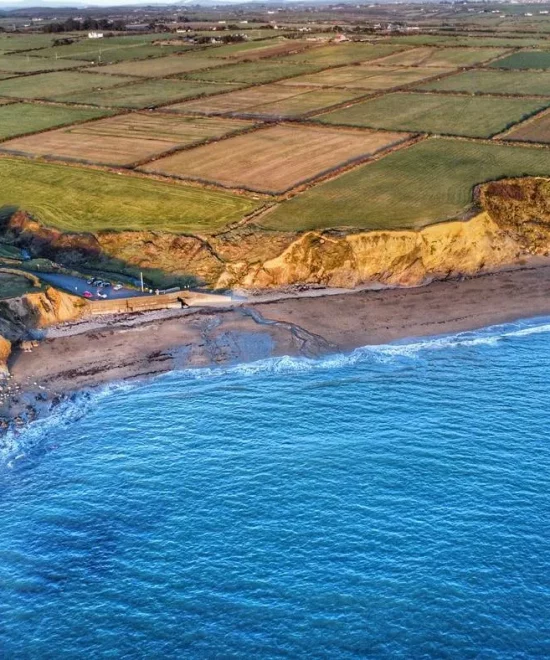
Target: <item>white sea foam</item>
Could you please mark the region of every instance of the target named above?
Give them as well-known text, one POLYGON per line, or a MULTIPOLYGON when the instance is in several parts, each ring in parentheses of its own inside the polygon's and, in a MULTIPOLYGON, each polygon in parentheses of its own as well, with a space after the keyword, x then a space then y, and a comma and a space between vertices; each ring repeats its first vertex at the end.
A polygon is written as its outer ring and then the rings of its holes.
POLYGON ((81 392, 61 402, 51 414, 42 417, 20 429, 14 429, 7 432, 4 437, 0 438, 0 465, 4 465, 9 469, 13 469, 23 462, 42 450, 46 441, 55 440, 58 433, 85 415, 116 391, 127 390, 133 386, 126 383, 113 383, 96 389, 81 392))
MULTIPOLYGON (((369 363, 391 363, 405 358, 413 360, 427 352, 465 347, 494 346, 505 340, 550 332, 550 324, 546 318, 487 327, 479 330, 410 341, 360 347, 349 353, 336 353, 316 359, 286 356, 268 358, 253 362, 234 365, 226 367, 196 368, 159 376, 156 380, 171 378, 198 380, 221 378, 229 375, 247 377, 270 374, 290 374, 306 373, 315 370, 327 371, 369 363)), ((114 383, 94 390, 84 392, 69 399, 58 406, 53 413, 30 424, 20 431, 9 431, 0 441, 0 463, 12 468, 42 449, 45 442, 64 428, 82 417, 115 392, 139 387, 139 383, 114 383)))

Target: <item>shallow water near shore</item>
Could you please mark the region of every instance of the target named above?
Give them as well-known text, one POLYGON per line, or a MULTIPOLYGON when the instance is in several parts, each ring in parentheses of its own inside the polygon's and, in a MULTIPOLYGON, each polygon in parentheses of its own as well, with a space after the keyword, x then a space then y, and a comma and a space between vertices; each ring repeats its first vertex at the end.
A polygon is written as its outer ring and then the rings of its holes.
POLYGON ((550 653, 550 319, 539 319, 457 335, 362 349, 317 360, 282 358, 228 368, 173 373, 141 385, 115 387, 82 397, 9 439, 0 455, 0 656, 7 658, 150 657, 536 657, 550 653))

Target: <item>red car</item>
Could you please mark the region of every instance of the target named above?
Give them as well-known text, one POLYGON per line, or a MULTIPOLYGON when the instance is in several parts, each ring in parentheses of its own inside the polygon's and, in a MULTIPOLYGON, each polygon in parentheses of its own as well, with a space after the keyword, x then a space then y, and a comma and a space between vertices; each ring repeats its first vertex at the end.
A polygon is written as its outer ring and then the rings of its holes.
POLYGON ((90 291, 86 291, 83 293, 83 297, 90 299, 94 297, 92 293, 90 291))

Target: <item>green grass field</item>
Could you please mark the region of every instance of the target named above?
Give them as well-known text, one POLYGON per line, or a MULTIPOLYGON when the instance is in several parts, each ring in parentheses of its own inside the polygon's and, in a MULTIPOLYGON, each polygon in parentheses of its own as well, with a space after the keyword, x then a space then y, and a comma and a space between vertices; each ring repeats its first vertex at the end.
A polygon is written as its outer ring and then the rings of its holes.
POLYGON ((188 44, 164 46, 149 43, 153 40, 159 40, 163 35, 140 35, 108 38, 95 40, 83 39, 68 45, 58 46, 37 50, 34 55, 44 58, 50 58, 73 59, 106 63, 166 55, 187 50, 191 48, 188 44))
POLYGON ((539 95, 550 96, 550 72, 513 71, 495 70, 473 70, 454 75, 435 82, 422 83, 416 87, 420 89, 440 91, 460 91, 472 93, 486 93, 532 95, 539 95))
POLYGON ((43 130, 72 124, 80 121, 102 117, 111 114, 107 111, 97 109, 79 108, 22 103, 0 105, 0 139, 2 140, 43 130))
POLYGON ((471 208, 473 188, 476 184, 508 176, 547 175, 550 170, 550 151, 536 148, 495 145, 440 138, 426 140, 411 147, 397 151, 378 161, 360 167, 332 180, 312 188, 281 204, 262 218, 261 225, 269 229, 293 231, 338 227, 351 227, 367 229, 390 229, 418 227, 459 216, 471 208))
POLYGON ((236 82, 253 84, 254 83, 264 83, 317 71, 319 67, 308 64, 286 64, 281 61, 267 60, 260 60, 255 62, 246 62, 220 67, 206 71, 198 71, 194 73, 185 74, 185 79, 218 82, 236 82))
POLYGON ((362 102, 319 117, 322 123, 356 126, 390 130, 398 130, 477 137, 490 137, 503 131, 508 127, 526 118, 550 104, 550 100, 546 101, 515 98, 508 98, 457 96, 435 94, 395 93, 362 102))
POLYGON ((179 80, 168 80, 160 79, 136 83, 98 92, 93 91, 74 94, 56 96, 56 100, 95 105, 105 107, 141 108, 152 107, 166 103, 217 93, 230 89, 234 89, 238 87, 233 85, 179 80))
POLYGON ((62 96, 79 92, 89 91, 111 87, 118 84, 132 82, 131 78, 102 75, 95 73, 88 73, 69 71, 61 71, 5 80, 0 82, 0 96, 33 99, 56 99, 62 96))
POLYGON ((154 230, 177 233, 214 231, 252 211, 258 203, 242 196, 178 184, 166 183, 139 177, 114 174, 107 172, 0 157, 0 175, 2 182, 0 190, 0 216, 18 208, 26 210, 43 223, 66 231, 83 232, 95 232, 103 230, 154 230))
POLYGON ((185 54, 135 61, 122 62, 100 68, 99 72, 120 75, 128 75, 142 77, 159 77, 178 74, 208 68, 225 65, 226 61, 218 62, 199 53, 185 53, 185 54))
POLYGON ((490 66, 492 67, 508 69, 550 69, 550 52, 546 51, 525 51, 523 52, 518 52, 492 63, 490 66))
MULTIPOLYGON (((53 34, 18 34, 0 33, 0 50, 6 52, 45 48, 51 46, 57 35, 53 34)), ((63 36, 74 38, 76 34, 69 33, 63 36)))
POLYGON ((63 60, 47 59, 22 55, 5 55, 0 58, 0 71, 11 73, 29 73, 41 71, 50 71, 74 68, 86 66, 85 62, 77 60, 63 60))

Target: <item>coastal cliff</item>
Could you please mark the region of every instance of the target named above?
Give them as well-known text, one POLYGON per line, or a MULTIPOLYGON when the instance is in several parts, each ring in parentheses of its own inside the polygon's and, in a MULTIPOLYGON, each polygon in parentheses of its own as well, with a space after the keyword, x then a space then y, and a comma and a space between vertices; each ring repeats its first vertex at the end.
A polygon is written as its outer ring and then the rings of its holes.
POLYGON ((417 229, 360 231, 351 229, 310 231, 304 233, 270 232, 250 223, 215 235, 193 236, 158 232, 106 231, 95 233, 67 233, 45 226, 22 212, 15 213, 4 227, 4 235, 16 244, 27 249, 35 256, 44 256, 71 267, 115 259, 121 266, 145 269, 154 269, 170 275, 190 275, 213 288, 234 288, 263 289, 305 284, 351 288, 367 284, 410 286, 461 275, 472 275, 516 264, 530 254, 548 254, 550 250, 550 179, 526 178, 494 182, 480 186, 477 192, 479 213, 469 219, 443 222, 417 229))
POLYGON ((49 286, 45 291, 34 293, 29 293, 19 297, 0 301, 0 374, 7 374, 7 362, 11 353, 12 345, 26 337, 29 331, 68 321, 77 319, 85 314, 87 303, 81 298, 64 293, 49 286))

